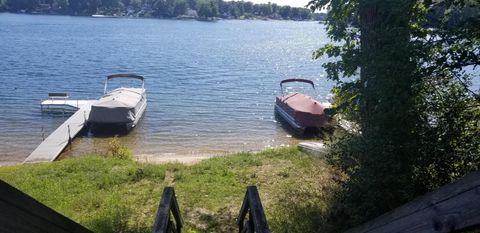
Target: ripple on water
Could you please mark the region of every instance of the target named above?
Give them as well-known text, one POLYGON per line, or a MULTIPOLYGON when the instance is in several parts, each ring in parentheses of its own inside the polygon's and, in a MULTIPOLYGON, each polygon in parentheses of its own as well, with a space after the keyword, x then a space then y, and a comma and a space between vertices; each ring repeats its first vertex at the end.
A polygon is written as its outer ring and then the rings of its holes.
MULTIPOLYGON (((145 76, 148 99, 147 111, 136 129, 120 139, 136 153, 156 156, 194 154, 218 154, 246 150, 255 150, 297 142, 273 119, 273 105, 275 97, 279 92, 279 81, 288 77, 301 77, 315 80, 320 96, 326 96, 333 83, 325 81, 321 61, 311 61, 311 52, 327 41, 323 26, 316 23, 273 21, 221 21, 214 23, 145 19, 96 19, 85 17, 44 16, 0 14, 0 52, 0 78, 3 84, 0 88, 0 99, 3 108, 8 109, 0 114, 0 162, 20 162, 41 142, 43 136, 47 135, 64 121, 66 117, 54 117, 40 113, 39 101, 52 91, 68 92, 73 99, 96 99, 102 94, 104 75, 121 72, 136 72, 145 76)), ((110 138, 95 138, 83 136, 75 140, 73 145, 62 156, 73 156, 104 151, 110 138)))

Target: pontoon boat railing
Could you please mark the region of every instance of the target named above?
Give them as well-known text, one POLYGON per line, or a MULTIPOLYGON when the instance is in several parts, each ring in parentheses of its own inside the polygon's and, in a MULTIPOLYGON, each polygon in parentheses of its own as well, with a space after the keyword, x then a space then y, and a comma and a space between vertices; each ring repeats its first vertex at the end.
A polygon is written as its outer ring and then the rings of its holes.
POLYGON ((303 79, 293 78, 295 79, 286 79, 280 82, 281 89, 282 87, 283 89, 283 85, 284 83, 293 82, 302 82, 306 83, 311 84, 312 87, 315 88, 314 84, 311 80, 303 79))
POLYGON ((283 94, 283 85, 284 83, 295 82, 300 82, 307 83, 311 85, 313 89, 315 89, 315 85, 314 84, 311 80, 295 78, 291 78, 293 79, 286 79, 280 82, 281 91, 283 94))

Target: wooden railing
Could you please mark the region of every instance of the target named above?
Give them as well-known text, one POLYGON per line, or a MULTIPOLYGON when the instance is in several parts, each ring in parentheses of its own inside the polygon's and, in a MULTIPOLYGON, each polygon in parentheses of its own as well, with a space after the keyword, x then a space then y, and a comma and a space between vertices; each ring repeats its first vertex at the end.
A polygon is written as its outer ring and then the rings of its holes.
POLYGON ((3 181, 0 179, 0 232, 7 233, 13 232, 18 233, 26 232, 31 233, 47 233, 51 232, 60 233, 92 233, 88 229, 37 201, 31 197, 3 181))
POLYGON ((182 229, 183 225, 183 221, 181 217, 178 204, 175 196, 174 187, 165 187, 162 196, 156 216, 153 232, 156 233, 180 233, 182 229), (171 217, 173 215, 174 223, 171 217))
POLYGON ((256 187, 254 186, 249 186, 246 193, 240 212, 237 222, 239 229, 239 233, 270 233, 268 226, 263 207, 261 203, 260 197, 256 187), (248 213, 248 219, 246 218, 248 213))
POLYGON ((439 189, 389 212, 373 220, 347 231, 347 233, 361 233, 408 232, 461 232, 466 231, 479 232, 480 222, 480 172, 475 172, 451 184, 444 186, 439 189))

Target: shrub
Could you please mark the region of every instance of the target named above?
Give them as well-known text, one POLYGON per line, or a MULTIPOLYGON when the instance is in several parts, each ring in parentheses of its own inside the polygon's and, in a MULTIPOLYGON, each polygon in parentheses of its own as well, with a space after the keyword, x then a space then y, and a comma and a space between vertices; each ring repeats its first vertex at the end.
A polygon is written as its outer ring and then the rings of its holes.
POLYGON ((126 146, 121 144, 118 138, 118 136, 116 136, 109 142, 107 152, 107 156, 110 156, 119 159, 127 160, 131 160, 133 158, 133 154, 131 150, 127 147, 126 146))

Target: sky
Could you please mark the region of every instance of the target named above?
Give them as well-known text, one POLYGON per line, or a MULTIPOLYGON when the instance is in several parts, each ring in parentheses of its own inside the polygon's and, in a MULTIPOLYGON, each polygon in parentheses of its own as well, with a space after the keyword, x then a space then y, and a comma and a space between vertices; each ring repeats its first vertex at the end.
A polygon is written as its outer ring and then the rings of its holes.
POLYGON ((269 3, 267 2, 275 3, 278 5, 289 5, 295 7, 303 7, 308 4, 309 0, 247 0, 255 3, 269 3))

